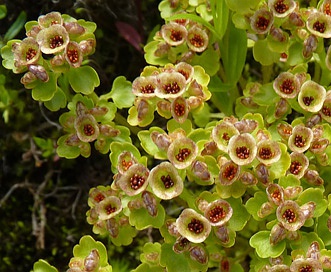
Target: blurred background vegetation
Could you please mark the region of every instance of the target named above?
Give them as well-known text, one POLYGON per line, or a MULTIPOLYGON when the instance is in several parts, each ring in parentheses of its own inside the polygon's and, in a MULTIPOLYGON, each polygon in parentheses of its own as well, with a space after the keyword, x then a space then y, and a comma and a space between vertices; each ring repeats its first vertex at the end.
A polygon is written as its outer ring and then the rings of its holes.
MULTIPOLYGON (((57 157, 55 153, 55 143, 61 132, 57 119, 64 110, 56 113, 50 112, 31 98, 30 91, 24 89, 20 83, 20 75, 16 75, 0 66, 0 235, 1 239, 0 254, 0 271, 31 271, 34 262, 42 257, 61 271, 66 271, 68 262, 72 256, 72 248, 79 240, 82 235, 92 234, 91 226, 86 223, 87 199, 89 188, 99 185, 111 184, 112 179, 109 158, 96 152, 87 159, 68 160, 57 157)), ((96 23, 98 27, 96 34, 97 42, 96 52, 91 58, 91 64, 98 72, 101 82, 96 92, 99 94, 110 91, 113 80, 121 74, 131 81, 138 76, 145 65, 143 51, 139 44, 145 44, 154 27, 162 23, 157 7, 159 1, 149 0, 56 0, 7 0, 0 3, 6 5, 7 14, 0 22, 0 44, 6 44, 6 33, 19 17, 22 22, 37 20, 38 16, 54 11, 68 14, 78 19, 82 18, 96 23)), ((141 233, 128 248, 117 248, 102 240, 108 247, 114 271, 126 271, 137 266, 139 258, 139 249, 148 239, 146 233, 141 233), (125 256, 121 255, 125 249, 125 256)), ((24 27, 19 28, 14 38, 21 39, 25 37, 24 27)))

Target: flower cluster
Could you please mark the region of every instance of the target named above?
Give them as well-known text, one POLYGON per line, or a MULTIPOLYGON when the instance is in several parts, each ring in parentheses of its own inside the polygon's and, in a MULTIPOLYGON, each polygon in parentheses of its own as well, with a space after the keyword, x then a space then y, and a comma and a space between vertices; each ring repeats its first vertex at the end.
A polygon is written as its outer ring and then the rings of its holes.
POLYGON ((49 81, 49 73, 68 69, 68 65, 75 68, 82 64, 83 59, 94 52, 96 42, 93 33, 96 26, 92 23, 87 23, 82 20, 77 21, 67 15, 62 15, 58 12, 51 12, 38 18, 38 22, 31 22, 26 25, 26 33, 27 37, 21 41, 12 43, 12 51, 14 55, 14 63, 13 72, 18 73, 27 71, 24 75, 21 80, 23 84, 28 86, 38 79, 44 82, 49 81))
POLYGON ((147 66, 138 78, 135 79, 132 84, 132 91, 136 98, 134 105, 129 111, 128 121, 132 125, 146 126, 152 122, 155 110, 162 116, 166 118, 174 118, 177 122, 182 123, 187 119, 190 112, 198 112, 203 106, 205 101, 209 99, 211 94, 207 87, 210 78, 200 66, 192 66, 186 62, 181 62, 175 65, 169 64, 162 68, 157 68, 153 66, 147 66))

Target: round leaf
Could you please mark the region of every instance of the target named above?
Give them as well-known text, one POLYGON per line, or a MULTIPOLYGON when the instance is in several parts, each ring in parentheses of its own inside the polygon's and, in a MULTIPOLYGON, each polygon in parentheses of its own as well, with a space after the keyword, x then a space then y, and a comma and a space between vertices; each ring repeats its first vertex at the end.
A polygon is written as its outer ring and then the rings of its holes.
POLYGON ((285 240, 283 240, 277 244, 273 246, 270 244, 269 239, 270 235, 270 231, 260 231, 252 236, 249 242, 249 243, 252 247, 256 249, 256 253, 257 253, 259 257, 264 258, 271 258, 269 257, 275 258, 281 255, 285 249, 286 245, 286 244, 285 240))
POLYGON ((71 86, 75 92, 80 93, 87 95, 91 94, 94 90, 95 87, 99 86, 100 82, 98 75, 94 69, 92 67, 88 66, 80 66, 82 67, 75 68, 71 68, 68 72, 68 76, 69 82, 71 86))

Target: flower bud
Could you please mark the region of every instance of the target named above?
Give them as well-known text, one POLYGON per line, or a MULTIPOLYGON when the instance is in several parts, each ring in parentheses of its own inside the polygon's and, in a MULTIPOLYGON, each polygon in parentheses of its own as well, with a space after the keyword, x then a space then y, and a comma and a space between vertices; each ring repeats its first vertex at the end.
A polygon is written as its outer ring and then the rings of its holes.
POLYGON ((191 246, 191 242, 186 238, 181 236, 180 237, 179 236, 173 246, 173 249, 177 254, 182 253, 186 251, 188 251, 191 246))
POLYGON ((81 35, 85 33, 85 28, 76 22, 64 22, 63 25, 69 34, 74 35, 81 35))
POLYGON ((302 18, 301 14, 296 12, 292 12, 289 16, 288 19, 290 24, 294 26, 294 27, 301 28, 305 26, 305 23, 303 19, 302 18))
POLYGON ((195 261, 196 261, 201 264, 207 264, 208 262, 208 254, 205 249, 201 246, 199 245, 195 245, 189 249, 190 258, 195 261))
POLYGON ((223 226, 218 226, 214 228, 214 232, 216 236, 220 241, 222 244, 226 244, 230 241, 229 230, 225 225, 221 225, 223 226))
POLYGON ((289 186, 284 189, 284 193, 285 199, 294 199, 298 197, 298 196, 303 190, 302 186, 289 186))
POLYGON ((320 177, 318 172, 315 170, 308 169, 305 174, 304 177, 307 183, 308 183, 313 186, 320 186, 324 184, 324 180, 320 177))
POLYGON ((157 203, 155 198, 153 194, 147 191, 145 191, 142 193, 142 197, 144 206, 147 210, 150 216, 154 217, 157 216, 158 211, 157 208, 157 203))
POLYGON ((260 182, 265 186, 266 186, 270 183, 271 183, 270 177, 270 173, 268 167, 262 163, 261 163, 257 165, 255 169, 256 176, 259 182, 260 182))
POLYGON ((39 79, 44 82, 48 82, 49 78, 49 76, 45 68, 41 65, 30 64, 32 65, 28 65, 28 67, 29 71, 33 74, 39 79))
POLYGON ((282 98, 277 102, 276 106, 276 110, 274 114, 277 119, 281 118, 283 116, 289 111, 290 107, 290 106, 286 100, 287 99, 282 98))
POLYGON ((106 221, 106 229, 107 229, 110 236, 114 238, 116 238, 118 236, 119 232, 119 225, 116 219, 115 218, 111 218, 106 221))
POLYGON ((88 272, 92 272, 96 271, 99 266, 99 264, 100 258, 99 253, 97 249, 93 249, 89 254, 84 260, 84 271, 88 272))
POLYGON ((313 214, 316 207, 316 203, 312 201, 306 203, 300 207, 301 211, 302 211, 305 218, 305 220, 306 220, 313 217, 313 214))
POLYGON ((258 125, 257 121, 248 119, 243 119, 240 121, 238 121, 233 124, 238 130, 241 134, 244 133, 250 133, 256 129, 258 125))
POLYGON ((269 239, 271 245, 275 245, 286 238, 286 234, 287 232, 283 225, 281 223, 277 223, 279 224, 274 225, 271 231, 269 239))
POLYGON ((192 173, 193 177, 193 179, 197 179, 203 182, 204 183, 209 184, 212 178, 210 171, 208 169, 208 165, 204 162, 199 160, 195 160, 192 164, 190 169, 190 173, 192 173))
POLYGON ((209 235, 211 230, 211 226, 207 219, 203 216, 195 211, 195 210, 189 208, 185 208, 175 222, 179 233, 190 241, 194 243, 200 243, 204 241, 209 235))
POLYGON ((262 204, 260 209, 258 210, 257 215, 261 218, 263 218, 269 215, 274 212, 275 208, 274 204, 271 202, 266 202, 262 204))
POLYGON ((156 131, 153 131, 150 136, 152 141, 155 143, 160 150, 167 150, 171 143, 171 140, 167 134, 163 134, 156 131))
POLYGON ((317 48, 318 42, 318 40, 315 35, 310 35, 304 40, 304 44, 302 53, 305 58, 311 58, 313 53, 314 53, 317 48))
POLYGON ((86 56, 92 54, 94 52, 96 45, 96 40, 94 38, 91 38, 84 40, 79 43, 79 46, 80 50, 84 56, 86 56))

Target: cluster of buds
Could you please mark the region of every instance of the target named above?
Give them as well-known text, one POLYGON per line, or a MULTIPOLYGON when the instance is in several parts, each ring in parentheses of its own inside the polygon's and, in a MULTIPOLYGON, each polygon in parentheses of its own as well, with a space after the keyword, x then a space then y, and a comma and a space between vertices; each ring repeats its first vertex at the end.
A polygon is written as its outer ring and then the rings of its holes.
POLYGON ((166 118, 173 117, 177 122, 182 123, 186 120, 190 111, 202 109, 204 101, 209 99, 211 95, 207 87, 210 78, 200 66, 192 66, 186 62, 181 62, 175 65, 169 64, 162 68, 157 68, 153 66, 147 66, 138 78, 133 81, 132 87, 132 91, 136 98, 133 108, 137 110, 137 118, 138 124, 142 126, 149 124, 144 121, 152 116, 155 110, 162 116, 166 118))
POLYGON ((68 112, 61 115, 60 121, 66 134, 59 138, 58 142, 59 146, 64 145, 69 148, 70 147, 78 148, 80 150, 80 154, 85 157, 89 156, 91 151, 90 142, 95 142, 96 149, 103 153, 108 152, 110 143, 112 139, 120 134, 120 131, 110 122, 104 118, 109 110, 106 103, 102 106, 93 106, 89 108, 81 101, 77 101, 75 111, 68 112))
POLYGON ((296 272, 309 271, 320 272, 325 271, 322 269, 330 269, 330 257, 321 253, 319 244, 316 240, 310 244, 305 255, 297 252, 292 255, 293 260, 290 265, 285 264, 283 258, 279 257, 275 258, 271 258, 270 261, 271 265, 266 265, 258 271, 261 272, 273 271, 296 272))
POLYGON ((49 73, 58 71, 62 72, 69 69, 69 67, 79 67, 82 63, 83 59, 94 52, 96 41, 93 33, 96 27, 94 23, 88 23, 83 20, 78 21, 67 15, 62 15, 58 12, 52 12, 39 17, 37 22, 33 21, 26 25, 26 33, 27 37, 21 41, 12 43, 12 49, 14 61, 13 71, 16 73, 26 72, 21 80, 22 84, 27 85, 38 79, 44 82, 49 81, 49 73))
POLYGON ((89 272, 100 271, 104 270, 100 267, 100 258, 99 253, 97 249, 94 249, 90 251, 90 252, 85 258, 77 257, 75 257, 71 258, 67 272, 89 272))

